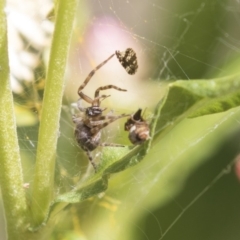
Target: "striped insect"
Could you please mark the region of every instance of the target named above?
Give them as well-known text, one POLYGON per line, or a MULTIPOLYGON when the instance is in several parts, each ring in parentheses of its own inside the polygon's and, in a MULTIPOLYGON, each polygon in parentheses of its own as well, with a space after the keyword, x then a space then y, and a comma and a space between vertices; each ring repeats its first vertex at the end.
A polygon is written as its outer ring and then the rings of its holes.
POLYGON ((142 114, 142 109, 138 109, 130 118, 128 118, 125 124, 125 131, 128 131, 129 133, 129 140, 135 145, 139 145, 143 143, 147 140, 150 139, 150 131, 149 124, 143 119, 142 114))

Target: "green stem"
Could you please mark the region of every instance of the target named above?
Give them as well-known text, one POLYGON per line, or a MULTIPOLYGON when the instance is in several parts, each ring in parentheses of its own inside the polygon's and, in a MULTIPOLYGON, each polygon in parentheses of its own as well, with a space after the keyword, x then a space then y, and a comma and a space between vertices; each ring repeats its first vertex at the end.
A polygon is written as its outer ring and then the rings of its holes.
POLYGON ((7 42, 7 28, 5 12, 4 13, 5 4, 5 0, 0 0, 0 69, 0 80, 1 84, 0 91, 0 159, 0 179, 2 195, 4 207, 7 226, 8 238, 14 240, 21 239, 18 232, 22 232, 26 222, 27 214, 27 207, 25 194, 23 186, 23 178, 20 154, 17 136, 15 114, 14 116, 13 98, 10 85, 9 76, 9 72, 7 42))
POLYGON ((54 176, 56 152, 57 143, 59 132, 59 124, 62 98, 64 86, 64 76, 67 59, 72 33, 74 23, 74 19, 77 8, 77 0, 59 0, 57 9, 55 29, 53 37, 50 55, 49 64, 46 81, 43 103, 39 134, 34 181, 32 192, 32 212, 34 220, 34 227, 36 227, 43 223, 47 216, 49 211, 49 207, 53 199, 54 185, 54 176))

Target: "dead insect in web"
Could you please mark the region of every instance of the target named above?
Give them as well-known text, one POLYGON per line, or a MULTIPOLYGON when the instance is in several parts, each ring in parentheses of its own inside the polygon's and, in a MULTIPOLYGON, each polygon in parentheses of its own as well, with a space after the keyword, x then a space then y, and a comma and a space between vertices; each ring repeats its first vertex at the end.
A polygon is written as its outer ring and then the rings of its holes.
POLYGON ((117 57, 121 64, 126 70, 128 74, 135 74, 138 68, 137 58, 136 54, 133 49, 129 48, 122 52, 118 51, 115 52, 117 57))
POLYGON ((94 95, 94 99, 92 99, 83 93, 82 91, 87 84, 98 69, 108 62, 115 54, 114 54, 104 61, 91 71, 85 80, 80 86, 78 90, 78 95, 81 97, 78 101, 78 109, 84 113, 84 117, 79 117, 73 116, 73 121, 76 125, 75 130, 75 137, 80 147, 86 152, 89 159, 96 172, 97 167, 90 153, 99 146, 124 147, 124 145, 112 143, 100 143, 101 137, 101 130, 107 126, 111 123, 121 118, 131 116, 128 114, 122 114, 118 116, 106 115, 105 116, 102 114, 105 109, 100 107, 101 102, 110 95, 99 95, 100 91, 108 89, 114 89, 120 91, 128 91, 118 87, 114 85, 109 85, 97 88, 94 95), (83 99, 92 106, 85 108, 81 106, 80 101, 83 99))
POLYGON ((150 139, 150 131, 149 124, 143 119, 141 115, 142 113, 142 109, 138 109, 130 118, 128 118, 126 123, 125 124, 125 131, 129 131, 129 139, 134 145, 138 145, 141 144, 147 140, 150 139))

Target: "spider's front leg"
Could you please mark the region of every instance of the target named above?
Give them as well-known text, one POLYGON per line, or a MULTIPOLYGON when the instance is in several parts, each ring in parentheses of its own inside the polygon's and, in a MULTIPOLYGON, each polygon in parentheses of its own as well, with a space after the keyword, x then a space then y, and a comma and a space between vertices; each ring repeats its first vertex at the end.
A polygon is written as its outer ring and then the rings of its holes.
POLYGON ((103 142, 105 143, 100 143, 99 146, 106 147, 125 147, 125 145, 113 143, 107 143, 103 142))
POLYGON ((95 92, 95 97, 96 99, 99 95, 100 91, 110 89, 115 89, 119 91, 126 91, 128 90, 124 89, 118 87, 114 85, 105 85, 107 86, 99 87, 95 92))
POLYGON ((77 106, 78 108, 81 112, 85 112, 87 108, 83 107, 82 102, 82 100, 84 100, 88 103, 93 104, 91 105, 95 105, 97 106, 98 108, 99 104, 97 105, 94 103, 100 101, 101 101, 105 99, 111 95, 103 95, 99 96, 96 98, 94 100, 89 97, 82 92, 81 91, 79 95, 80 97, 77 102, 77 106))
POLYGON ((80 93, 84 88, 87 84, 98 69, 99 69, 107 63, 111 58, 115 56, 115 53, 113 54, 104 61, 97 66, 97 67, 92 70, 84 81, 80 86, 78 90, 78 94, 80 95, 80 93))
MULTIPOLYGON (((101 116, 99 119, 99 121, 102 121, 102 123, 95 127, 91 129, 91 131, 92 133, 99 131, 103 128, 107 126, 111 123, 119 119, 124 117, 128 117, 132 115, 126 114, 121 114, 123 115, 115 116, 101 116), (106 119, 109 121, 103 122, 106 119)), ((125 147, 125 145, 114 143, 99 143, 99 146, 106 147, 125 147)))
POLYGON ((91 132, 92 134, 96 134, 98 132, 102 129, 106 127, 111 123, 121 118, 128 117, 132 116, 130 115, 132 114, 122 114, 118 116, 102 116, 97 120, 102 121, 102 123, 97 125, 96 127, 91 128, 91 132), (105 119, 109 120, 105 122, 104 121, 105 119))
POLYGON ((80 97, 77 102, 77 106, 78 108, 81 112, 85 112, 87 110, 85 109, 87 108, 83 107, 82 102, 82 100, 85 100, 87 103, 92 104, 93 102, 93 100, 82 92, 80 92, 79 95, 80 97))

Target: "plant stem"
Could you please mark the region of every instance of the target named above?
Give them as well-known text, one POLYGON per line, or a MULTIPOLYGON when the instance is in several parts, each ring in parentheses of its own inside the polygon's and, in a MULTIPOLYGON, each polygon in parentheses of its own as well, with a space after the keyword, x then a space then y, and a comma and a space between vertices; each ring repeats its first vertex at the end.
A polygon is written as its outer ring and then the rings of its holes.
POLYGON ((34 227, 36 227, 43 223, 47 216, 49 211, 49 207, 53 199, 54 185, 54 176, 56 152, 57 142, 59 134, 59 124, 62 98, 64 86, 64 76, 67 59, 72 33, 74 23, 74 19, 77 8, 77 0, 59 0, 57 8, 55 29, 53 37, 51 49, 48 69, 45 88, 42 110, 38 142, 34 182, 32 192, 32 210, 34 222, 34 227))
POLYGON ((9 74, 7 34, 7 29, 6 18, 4 10, 6 4, 4 0, 0 0, 0 69, 0 79, 1 83, 0 92, 0 160, 0 179, 2 195, 4 207, 7 226, 8 238, 10 240, 22 239, 18 232, 22 232, 26 222, 27 214, 27 207, 25 194, 23 186, 23 178, 19 148, 16 129, 16 122, 14 113, 13 100, 9 78, 9 74))

